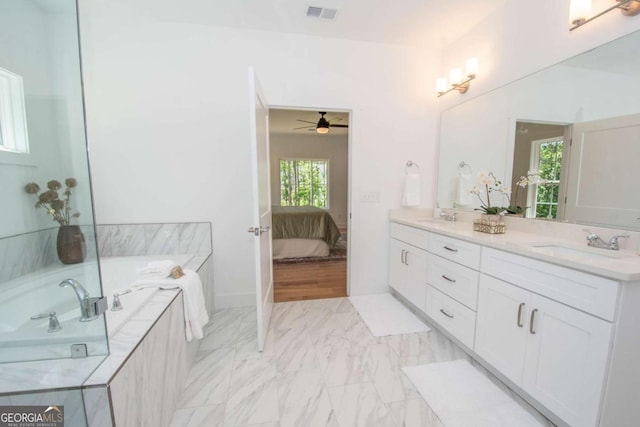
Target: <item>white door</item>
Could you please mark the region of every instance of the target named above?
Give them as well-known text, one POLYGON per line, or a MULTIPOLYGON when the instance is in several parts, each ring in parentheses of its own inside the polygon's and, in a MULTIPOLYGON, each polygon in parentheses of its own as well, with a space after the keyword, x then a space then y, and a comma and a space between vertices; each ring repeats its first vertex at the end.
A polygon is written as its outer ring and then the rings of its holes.
POLYGON ((479 286, 475 346, 474 350, 484 359, 506 376, 517 384, 521 384, 526 347, 528 318, 527 317, 530 307, 531 293, 497 279, 481 274, 479 286))
POLYGON ((597 419, 607 366, 609 346, 613 324, 540 296, 533 296, 532 307, 537 311, 527 319, 526 332, 528 336, 522 387, 533 397, 569 424, 579 426, 596 426, 597 419))
POLYGON ((574 124, 572 132, 572 142, 570 153, 565 219, 584 223, 599 224, 608 224, 617 228, 640 228, 640 199, 638 195, 637 185, 640 180, 640 169, 637 164, 640 157, 640 115, 634 115, 574 124))
POLYGON ((272 252, 270 229, 272 224, 271 209, 269 159, 268 106, 252 67, 249 71, 250 103, 250 122, 252 153, 253 205, 253 224, 249 230, 255 237, 255 261, 256 283, 257 319, 257 335, 258 350, 263 351, 273 305, 273 285, 272 252))

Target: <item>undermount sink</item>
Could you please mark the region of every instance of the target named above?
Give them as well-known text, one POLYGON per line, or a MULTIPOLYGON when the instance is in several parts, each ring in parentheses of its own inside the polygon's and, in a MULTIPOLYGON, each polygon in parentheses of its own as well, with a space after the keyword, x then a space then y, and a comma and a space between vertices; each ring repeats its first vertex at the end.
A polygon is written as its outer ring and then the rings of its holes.
POLYGON ((441 219, 433 218, 421 218, 423 219, 418 219, 416 220, 418 223, 427 224, 431 226, 435 226, 442 225, 446 222, 441 219))
POLYGON ((531 249, 539 253, 555 257, 568 258, 581 261, 590 261, 612 259, 620 258, 620 254, 615 251, 593 248, 578 248, 556 244, 537 244, 535 245, 531 245, 531 249))

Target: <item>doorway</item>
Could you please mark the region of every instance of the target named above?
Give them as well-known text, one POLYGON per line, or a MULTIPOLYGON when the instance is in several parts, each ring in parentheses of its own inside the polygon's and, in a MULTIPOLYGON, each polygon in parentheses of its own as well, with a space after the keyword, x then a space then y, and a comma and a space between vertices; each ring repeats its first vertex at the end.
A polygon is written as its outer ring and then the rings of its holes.
POLYGON ((271 108, 269 112, 269 122, 271 197, 273 208, 272 243, 273 248, 274 302, 343 297, 348 295, 349 234, 350 112, 330 109, 271 108))

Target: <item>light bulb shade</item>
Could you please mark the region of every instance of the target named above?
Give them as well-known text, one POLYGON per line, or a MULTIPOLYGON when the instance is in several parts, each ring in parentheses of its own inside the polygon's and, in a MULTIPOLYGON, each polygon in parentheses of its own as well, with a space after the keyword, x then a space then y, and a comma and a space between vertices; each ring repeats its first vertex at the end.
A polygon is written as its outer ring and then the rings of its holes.
POLYGON ((462 80, 462 72, 460 68, 455 68, 450 71, 449 77, 449 81, 450 85, 455 86, 460 84, 462 80))
POLYGON ((438 78, 436 81, 436 92, 438 93, 442 93, 448 90, 447 81, 447 79, 445 78, 438 78))
POLYGON ((477 58, 469 58, 466 62, 466 73, 467 77, 476 76, 476 75, 478 71, 478 67, 479 63, 477 58))
POLYGON ((592 9, 591 0, 570 0, 570 9, 569 13, 570 17, 570 24, 575 25, 582 22, 590 17, 592 12, 591 11, 592 9))
POLYGON ((321 134, 325 134, 329 132, 330 123, 322 116, 317 123, 316 132, 321 134))

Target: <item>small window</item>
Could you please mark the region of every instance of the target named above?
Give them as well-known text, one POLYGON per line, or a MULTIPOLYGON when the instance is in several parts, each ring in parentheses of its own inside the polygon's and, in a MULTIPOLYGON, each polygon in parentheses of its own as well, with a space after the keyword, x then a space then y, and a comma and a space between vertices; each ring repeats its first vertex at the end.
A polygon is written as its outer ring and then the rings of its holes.
POLYGON ((562 163, 563 143, 562 138, 552 138, 532 142, 532 152, 530 168, 537 171, 544 183, 529 187, 533 210, 536 218, 557 218, 558 200, 560 185, 560 176, 562 163))
POLYGON ((0 150, 5 152, 20 153, 29 153, 29 148, 27 130, 23 83, 22 77, 0 67, 0 150))
POLYGON ((328 160, 295 159, 293 160, 285 159, 287 160, 280 160, 280 174, 281 206, 311 206, 328 209, 328 160))

